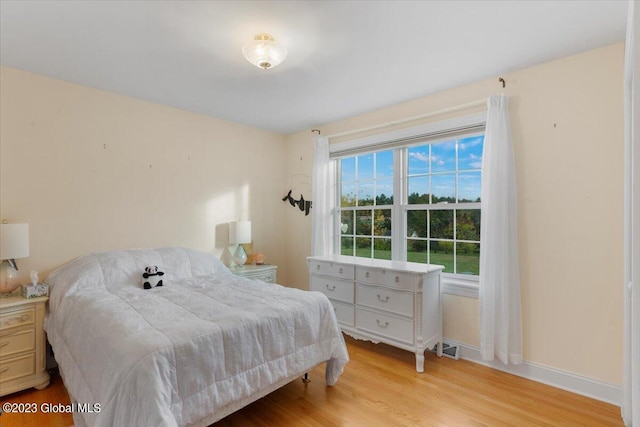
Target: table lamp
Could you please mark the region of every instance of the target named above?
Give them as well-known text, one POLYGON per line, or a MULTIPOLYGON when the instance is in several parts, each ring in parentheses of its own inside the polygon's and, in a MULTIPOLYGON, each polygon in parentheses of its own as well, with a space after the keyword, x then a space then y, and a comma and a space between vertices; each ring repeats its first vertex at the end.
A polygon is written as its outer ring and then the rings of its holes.
POLYGON ((29 257, 29 237, 28 224, 24 223, 17 223, 13 224, 3 223, 0 226, 0 294, 8 294, 14 291, 20 284, 18 269, 15 259, 29 257))

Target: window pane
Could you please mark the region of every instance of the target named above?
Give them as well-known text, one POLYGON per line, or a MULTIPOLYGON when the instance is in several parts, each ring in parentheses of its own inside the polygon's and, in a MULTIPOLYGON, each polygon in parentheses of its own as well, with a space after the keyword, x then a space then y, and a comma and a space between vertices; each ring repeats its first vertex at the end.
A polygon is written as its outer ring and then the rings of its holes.
POLYGON ((360 237, 356 239, 356 245, 355 256, 361 257, 372 258, 371 249, 372 238, 364 238, 360 237))
POLYGON ((357 180, 370 179, 374 179, 374 156, 372 152, 368 154, 362 155, 357 157, 357 180))
POLYGON ((430 212, 430 237, 437 239, 453 239, 453 210, 434 210, 430 212))
POLYGON ((374 241, 374 258, 390 260, 391 258, 391 240, 387 239, 376 238, 374 241))
POLYGON ((371 211, 356 211, 356 234, 359 235, 372 236, 372 226, 371 211))
POLYGON ((376 154, 376 178, 393 177, 393 150, 389 150, 377 153, 376 154))
POLYGON ((429 176, 422 176, 420 177, 412 177, 408 178, 408 204, 429 204, 429 176))
POLYGON ((479 266, 480 244, 476 243, 456 243, 456 264, 457 269, 456 273, 460 274, 479 275, 479 266))
POLYGON ((456 201, 455 174, 445 174, 441 175, 434 175, 431 177, 432 183, 432 203, 455 203, 456 201))
POLYGON ((431 147, 431 172, 454 171, 456 170, 456 140, 434 144, 431 147))
POLYGON ((429 263, 432 264, 442 265, 445 267, 443 272, 454 273, 454 243, 451 241, 430 241, 429 244, 430 249, 429 252, 429 263))
POLYGON ((425 238, 429 236, 427 236, 427 210, 407 210, 407 236, 412 238, 421 237, 425 238))
POLYGON ((456 240, 467 240, 480 241, 480 209, 475 209, 473 210, 456 210, 456 240))
POLYGON ((373 181, 368 181, 364 182, 360 182, 358 186, 358 206, 369 206, 373 205, 374 201, 373 195, 374 187, 373 181))
POLYGON ((355 157, 348 157, 350 158, 345 158, 341 160, 341 180, 342 182, 355 180, 355 157))
POLYGON ((354 238, 352 237, 341 237, 341 247, 340 254, 349 256, 353 256, 354 255, 353 251, 354 245, 353 246, 354 238))
POLYGON ((391 236, 391 209, 379 209, 374 211, 373 236, 391 236))
POLYGON ((481 172, 465 172, 463 173, 459 173, 458 178, 458 194, 459 202, 463 203, 466 202, 481 202, 481 172))
POLYGON ((429 155, 430 145, 423 145, 425 146, 414 147, 408 148, 408 175, 425 174, 429 172, 429 155))
POLYGON ((484 135, 466 138, 459 142, 458 151, 458 170, 473 169, 481 169, 482 165, 482 158, 484 135))
POLYGON ((376 180, 376 205, 393 205, 393 181, 386 179, 376 180))
POLYGON ((407 261, 411 262, 426 263, 428 262, 427 253, 427 241, 423 240, 419 240, 407 239, 407 261))
POLYGON ((354 235, 354 226, 353 228, 354 221, 354 217, 355 211, 348 210, 341 212, 341 234, 345 234, 354 235))
POLYGON ((343 183, 341 187, 341 206, 346 207, 355 206, 356 203, 355 184, 351 183, 352 184, 345 184, 343 183))

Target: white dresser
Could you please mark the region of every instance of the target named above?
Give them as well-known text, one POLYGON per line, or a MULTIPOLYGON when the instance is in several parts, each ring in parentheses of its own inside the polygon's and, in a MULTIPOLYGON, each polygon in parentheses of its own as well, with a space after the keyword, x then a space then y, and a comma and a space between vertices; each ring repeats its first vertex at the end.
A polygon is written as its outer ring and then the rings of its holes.
POLYGON ((332 303, 343 332, 357 339, 368 340, 376 343, 381 342, 400 348, 414 352, 416 356, 416 371, 424 372, 424 350, 438 346, 437 353, 441 357, 442 343, 442 306, 440 288, 440 277, 442 266, 335 255, 328 257, 308 257, 308 264, 310 275, 310 290, 324 293, 332 303))

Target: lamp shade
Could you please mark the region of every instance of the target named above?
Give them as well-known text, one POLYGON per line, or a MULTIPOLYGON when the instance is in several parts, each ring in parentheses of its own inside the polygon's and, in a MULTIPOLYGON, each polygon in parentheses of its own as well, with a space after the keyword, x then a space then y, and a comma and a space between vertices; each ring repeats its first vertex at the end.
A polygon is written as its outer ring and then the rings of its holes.
POLYGON ((237 221, 229 224, 229 242, 235 244, 240 244, 251 243, 251 221, 237 221))
POLYGON ((0 224, 0 260, 4 260, 22 258, 29 256, 29 229, 27 223, 16 223, 12 224, 0 224))
POLYGON ((284 61, 287 55, 287 49, 275 41, 271 35, 264 33, 256 35, 253 41, 243 47, 242 51, 245 58, 251 63, 258 67, 266 70, 275 67, 284 61))

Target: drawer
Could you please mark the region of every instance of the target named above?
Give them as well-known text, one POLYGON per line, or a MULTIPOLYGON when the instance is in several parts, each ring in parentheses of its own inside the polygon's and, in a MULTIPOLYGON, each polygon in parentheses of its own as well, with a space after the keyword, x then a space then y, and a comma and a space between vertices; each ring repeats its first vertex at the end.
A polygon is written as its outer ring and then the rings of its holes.
POLYGON ((13 311, 14 312, 5 313, 0 315, 0 330, 21 326, 28 325, 33 325, 35 320, 35 308, 28 308, 28 309, 13 311))
POLYGON ((387 337, 409 345, 414 345, 414 329, 412 320, 397 317, 392 315, 384 314, 380 312, 357 307, 356 310, 356 328, 380 336, 387 337))
POLYGON ((22 352, 29 351, 35 351, 35 329, 28 329, 30 330, 21 331, 8 335, 0 336, 0 358, 22 352))
POLYGON ((354 306, 351 304, 349 304, 338 301, 331 300, 337 319, 341 323, 351 326, 354 326, 354 306))
POLYGON ((406 316, 413 317, 414 313, 414 293, 409 291, 403 291, 389 288, 356 283, 356 300, 358 304, 387 311, 406 316))
POLYGON ((354 266, 326 261, 321 261, 311 260, 309 263, 309 271, 311 274, 324 275, 347 280, 353 280, 355 267, 354 266))
POLYGON ((311 275, 310 278, 310 290, 321 292, 331 299, 353 304, 354 300, 354 285, 352 281, 347 281, 331 278, 332 277, 311 275))
POLYGON ((35 353, 31 353, 31 354, 14 358, 13 359, 3 360, 0 367, 0 384, 18 378, 34 374, 35 372, 35 353))
POLYGON ((255 280, 259 280, 268 283, 274 283, 276 282, 275 277, 275 272, 261 272, 252 274, 244 276, 255 280))
POLYGON ((415 290, 418 281, 423 276, 414 274, 395 271, 377 268, 359 267, 356 270, 356 280, 359 282, 382 285, 400 289, 415 290))

